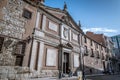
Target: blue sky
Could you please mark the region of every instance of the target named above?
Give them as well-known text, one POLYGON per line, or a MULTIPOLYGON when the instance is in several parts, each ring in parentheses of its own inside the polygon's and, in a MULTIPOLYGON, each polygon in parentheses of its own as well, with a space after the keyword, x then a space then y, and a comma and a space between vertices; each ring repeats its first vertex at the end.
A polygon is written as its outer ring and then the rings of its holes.
POLYGON ((119 29, 120 25, 120 0, 45 0, 45 4, 48 6, 54 7, 55 8, 59 8, 63 9, 64 2, 66 2, 67 3, 68 11, 76 22, 78 22, 80 20, 82 27, 83 30, 86 31, 92 31, 96 33, 103 33, 108 36, 112 36, 115 35, 120 34, 119 31, 120 33, 120 27, 119 29))

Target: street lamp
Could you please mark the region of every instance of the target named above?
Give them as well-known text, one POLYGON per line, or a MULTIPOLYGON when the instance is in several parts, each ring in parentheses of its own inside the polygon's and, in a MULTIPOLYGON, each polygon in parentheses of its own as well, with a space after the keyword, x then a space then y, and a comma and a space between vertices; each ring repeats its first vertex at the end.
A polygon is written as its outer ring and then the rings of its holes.
POLYGON ((82 65, 82 70, 83 80, 84 80, 85 76, 84 71, 84 56, 85 50, 83 46, 81 46, 80 50, 81 48, 81 62, 83 66, 82 65))

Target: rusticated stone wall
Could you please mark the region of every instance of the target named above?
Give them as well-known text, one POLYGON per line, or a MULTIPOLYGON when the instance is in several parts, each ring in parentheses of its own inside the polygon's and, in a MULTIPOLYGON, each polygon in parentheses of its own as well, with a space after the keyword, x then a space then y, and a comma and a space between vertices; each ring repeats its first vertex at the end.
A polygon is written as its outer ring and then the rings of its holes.
POLYGON ((15 39, 9 38, 5 38, 4 41, 3 45, 0 56, 0 66, 13 66, 15 63, 15 56, 13 56, 13 55, 15 51, 15 49, 17 42, 15 39))
POLYGON ((22 35, 25 31, 24 24, 25 26, 25 20, 26 19, 22 18, 22 14, 24 5, 22 0, 7 0, 7 5, 1 8, 3 9, 1 10, 3 15, 2 18, 4 18, 0 20, 0 34, 5 35, 12 37, 21 39, 22 37, 22 35))
POLYGON ((19 39, 20 40, 21 40, 23 35, 25 32, 25 26, 24 26, 26 22, 26 20, 22 17, 23 9, 23 8, 25 4, 22 0, 2 0, 4 1, 0 2, 0 5, 5 4, 7 4, 1 7, 0 8, 0 12, 1 10, 0 14, 3 14, 1 15, 0 16, 0 36, 4 37, 4 40, 1 52, 0 53, 0 66, 13 66, 15 63, 15 56, 12 54, 14 54, 15 46, 19 39))

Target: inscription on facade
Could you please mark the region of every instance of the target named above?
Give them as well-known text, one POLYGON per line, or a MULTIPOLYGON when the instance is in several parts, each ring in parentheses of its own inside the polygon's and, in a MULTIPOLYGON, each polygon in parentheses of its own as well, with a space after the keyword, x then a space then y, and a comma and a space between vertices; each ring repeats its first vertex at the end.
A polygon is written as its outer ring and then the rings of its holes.
POLYGON ((74 33, 73 34, 73 39, 77 41, 78 39, 78 35, 74 33))
POLYGON ((55 24, 51 22, 49 22, 49 29, 50 29, 57 32, 58 28, 59 27, 55 24))

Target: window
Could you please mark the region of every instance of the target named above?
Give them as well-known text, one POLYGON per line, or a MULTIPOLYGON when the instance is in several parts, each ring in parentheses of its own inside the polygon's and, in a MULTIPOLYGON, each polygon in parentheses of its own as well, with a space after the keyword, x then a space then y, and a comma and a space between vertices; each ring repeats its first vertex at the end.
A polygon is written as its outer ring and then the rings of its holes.
POLYGON ((85 47, 85 51, 84 55, 87 56, 88 56, 88 50, 86 45, 85 47))
POLYGON ((86 45, 85 47, 85 53, 87 53, 88 52, 87 47, 86 45))
POLYGON ((91 41, 91 47, 93 44, 92 39, 91 41))
POLYGON ((0 37, 0 52, 1 52, 4 40, 4 38, 2 37, 0 37))
POLYGON ((97 58, 99 59, 100 58, 99 51, 97 51, 97 58))
POLYGON ((16 60, 15 65, 18 66, 22 66, 23 58, 23 56, 16 56, 16 60))
POLYGON ((102 52, 102 60, 106 59, 105 58, 102 52))
POLYGON ((98 48, 98 44, 96 42, 96 48, 98 48))
POLYGON ((103 47, 101 45, 101 50, 103 50, 103 47))
POLYGON ((24 55, 26 45, 24 44, 26 43, 20 43, 22 42, 18 43, 16 47, 16 51, 15 54, 22 55, 24 55))
POLYGON ((94 57, 94 53, 92 48, 91 51, 91 57, 94 57))
POLYGON ((26 45, 24 44, 26 43, 20 42, 19 42, 16 47, 16 53, 15 51, 16 56, 16 60, 15 65, 18 66, 22 66, 23 59, 25 50, 26 45))
POLYGON ((22 16, 27 19, 31 19, 32 15, 32 12, 31 12, 26 9, 24 9, 23 14, 22 16))
POLYGON ((85 36, 84 38, 84 42, 87 43, 87 40, 85 36))

